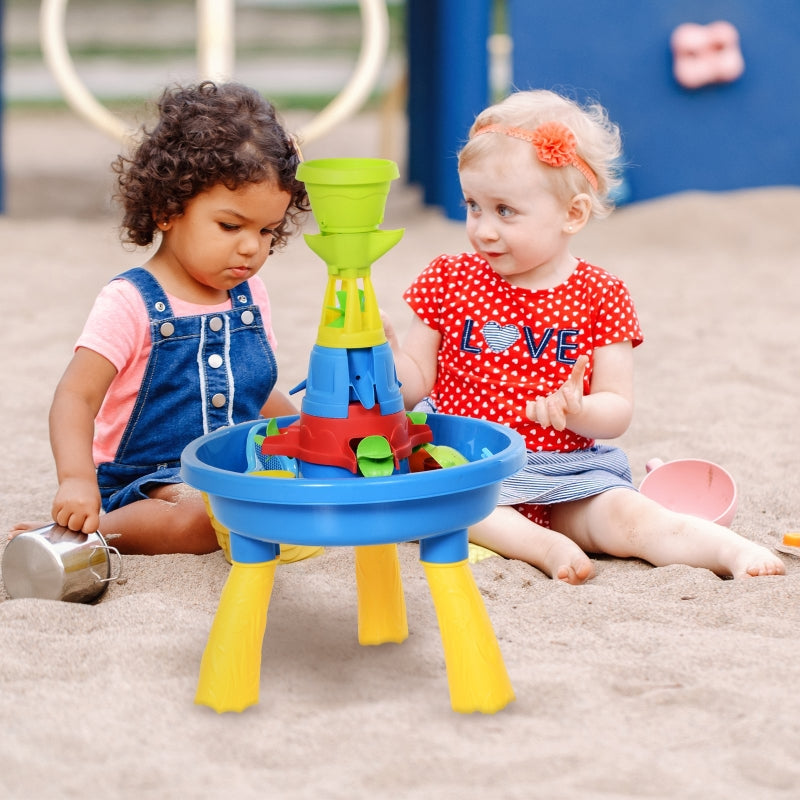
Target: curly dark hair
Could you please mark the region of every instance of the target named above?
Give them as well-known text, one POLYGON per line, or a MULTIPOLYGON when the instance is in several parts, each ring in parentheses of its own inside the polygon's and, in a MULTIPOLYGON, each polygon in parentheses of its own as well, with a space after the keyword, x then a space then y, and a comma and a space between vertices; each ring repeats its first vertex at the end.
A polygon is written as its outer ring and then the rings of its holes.
POLYGON ((206 81, 196 85, 168 87, 158 101, 159 117, 152 130, 142 127, 142 136, 130 156, 118 155, 111 167, 118 176, 118 191, 115 196, 123 208, 122 232, 125 241, 142 246, 151 244, 158 224, 184 212, 188 200, 220 183, 233 190, 247 183, 271 180, 292 196, 286 216, 276 232, 272 247, 282 247, 310 207, 304 184, 296 179, 296 170, 300 161, 299 150, 278 119, 274 106, 254 90, 238 83, 217 84, 206 81))

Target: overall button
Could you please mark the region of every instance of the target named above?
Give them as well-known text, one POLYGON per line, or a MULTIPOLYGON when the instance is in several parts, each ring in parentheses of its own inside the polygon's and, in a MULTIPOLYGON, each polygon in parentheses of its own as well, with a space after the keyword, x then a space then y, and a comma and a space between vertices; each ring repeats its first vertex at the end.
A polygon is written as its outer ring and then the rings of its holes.
POLYGON ((223 363, 223 359, 221 355, 217 354, 211 354, 208 359, 208 363, 210 367, 215 369, 220 367, 223 363))
POLYGON ((216 408, 222 408, 226 403, 226 397, 223 393, 218 393, 212 396, 211 401, 212 405, 216 408))
POLYGON ((242 322, 246 325, 251 325, 254 321, 254 315, 252 311, 248 309, 243 312, 241 316, 242 322))
POLYGON ((161 324, 160 329, 161 336, 168 337, 174 333, 175 329, 174 325, 170 322, 165 322, 161 324))
POLYGON ((249 300, 248 299, 246 295, 241 294, 237 296, 237 300, 241 303, 245 303, 249 300))
POLYGON ((165 303, 161 301, 157 301, 155 304, 155 309, 159 312, 161 312, 165 311, 166 307, 165 303))
POLYGON ((223 326, 223 322, 222 318, 218 317, 212 317, 209 321, 209 326, 212 331, 217 332, 221 330, 223 326))

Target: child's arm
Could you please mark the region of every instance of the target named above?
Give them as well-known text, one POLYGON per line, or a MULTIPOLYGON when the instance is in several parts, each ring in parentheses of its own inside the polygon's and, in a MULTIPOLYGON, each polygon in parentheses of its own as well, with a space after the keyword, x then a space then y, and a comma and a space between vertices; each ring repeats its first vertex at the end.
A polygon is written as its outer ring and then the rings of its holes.
POLYGON ((55 522, 76 531, 91 533, 98 529, 101 503, 92 451, 95 418, 111 382, 116 374, 116 369, 107 359, 92 350, 81 347, 75 352, 56 389, 49 416, 51 445, 56 465, 58 488, 52 507, 52 517, 55 522))
POLYGON ((441 338, 441 334, 426 326, 418 316, 414 315, 409 330, 401 348, 396 334, 387 317, 383 317, 384 328, 394 357, 396 369, 405 405, 409 409, 430 393, 435 381, 437 372, 437 359, 441 338))
POLYGON ((270 394, 261 410, 261 415, 267 419, 275 417, 288 416, 294 416, 298 414, 298 409, 286 395, 277 390, 273 390, 270 394))
POLYGON ((579 357, 568 380, 555 392, 550 395, 529 401, 526 408, 527 417, 543 426, 562 430, 566 428, 586 438, 611 439, 618 437, 627 430, 633 415, 633 350, 630 342, 622 342, 597 348, 594 353, 594 364, 591 382, 591 393, 585 397, 583 393, 583 375, 589 359, 585 356, 579 357))

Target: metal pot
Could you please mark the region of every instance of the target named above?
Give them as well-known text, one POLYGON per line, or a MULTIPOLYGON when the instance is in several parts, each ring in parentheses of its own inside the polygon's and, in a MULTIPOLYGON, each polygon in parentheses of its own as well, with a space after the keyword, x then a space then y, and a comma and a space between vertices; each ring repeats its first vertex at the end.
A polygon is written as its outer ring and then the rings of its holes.
POLYGON ((108 545, 100 532, 85 534, 52 523, 20 534, 8 542, 2 559, 2 578, 7 592, 12 599, 28 597, 75 602, 89 602, 100 596, 110 582, 119 578, 122 571, 122 559, 118 550, 108 545), (117 555, 118 563, 116 574, 112 575, 110 553, 117 555))

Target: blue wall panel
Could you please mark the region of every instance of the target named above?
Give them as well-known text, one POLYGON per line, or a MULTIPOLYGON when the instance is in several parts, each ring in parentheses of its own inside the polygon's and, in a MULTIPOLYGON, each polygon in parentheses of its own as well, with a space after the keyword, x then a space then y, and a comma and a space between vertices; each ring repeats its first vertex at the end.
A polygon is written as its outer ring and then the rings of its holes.
POLYGON ((624 140, 628 199, 634 201, 684 190, 729 190, 753 186, 800 184, 800 1, 784 0, 573 0, 567 4, 542 3, 531 0, 509 0, 510 29, 513 40, 513 78, 516 89, 543 88, 560 90, 580 100, 595 99, 606 106, 612 119, 621 125, 624 140), (683 22, 706 24, 722 18, 738 27, 746 70, 738 81, 687 91, 672 76, 671 32, 683 22))

